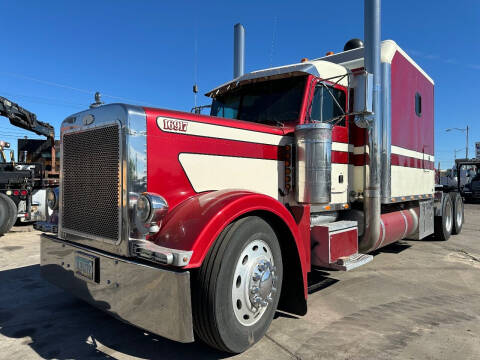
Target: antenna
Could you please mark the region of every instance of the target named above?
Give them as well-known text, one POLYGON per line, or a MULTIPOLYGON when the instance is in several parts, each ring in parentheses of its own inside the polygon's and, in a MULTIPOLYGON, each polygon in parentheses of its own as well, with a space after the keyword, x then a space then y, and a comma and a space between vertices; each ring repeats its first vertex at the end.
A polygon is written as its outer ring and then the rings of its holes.
POLYGON ((193 86, 194 100, 194 109, 198 108, 197 107, 197 100, 198 88, 197 84, 198 80, 198 37, 197 28, 195 29, 194 40, 194 82, 193 86))
POLYGON ((276 36, 276 30, 277 26, 278 16, 275 16, 274 21, 272 37, 271 49, 270 54, 270 67, 274 66, 273 65, 273 60, 275 44, 276 36))

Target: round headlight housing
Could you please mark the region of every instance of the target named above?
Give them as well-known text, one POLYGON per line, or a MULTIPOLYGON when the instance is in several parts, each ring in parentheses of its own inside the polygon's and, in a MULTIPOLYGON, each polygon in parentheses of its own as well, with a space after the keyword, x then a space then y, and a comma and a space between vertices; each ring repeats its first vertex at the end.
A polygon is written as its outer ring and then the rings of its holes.
POLYGON ((139 220, 143 223, 148 223, 148 219, 150 218, 151 210, 151 204, 149 198, 145 195, 142 194, 137 200, 136 203, 136 215, 139 220))
POLYGON ((47 191, 46 195, 47 197, 47 203, 48 207, 52 210, 57 210, 58 208, 59 200, 58 202, 59 196, 59 189, 58 187, 56 188, 48 188, 47 191))

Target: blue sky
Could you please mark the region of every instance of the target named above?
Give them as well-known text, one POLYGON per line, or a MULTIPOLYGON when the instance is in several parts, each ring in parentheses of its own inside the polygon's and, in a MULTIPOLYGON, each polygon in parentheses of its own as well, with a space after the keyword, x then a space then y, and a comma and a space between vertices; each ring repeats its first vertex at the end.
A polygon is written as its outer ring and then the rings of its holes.
MULTIPOLYGON (((236 1, 167 2, 153 1, 0 1, 2 40, 0 63, 0 94, 36 113, 39 119, 53 124, 57 131, 62 120, 69 115, 86 108, 93 100, 95 90, 102 91, 104 102, 126 102, 189 111, 193 105, 192 85, 196 80, 201 94, 232 78, 232 49, 233 25, 239 21, 246 27, 246 71, 297 62, 304 57, 313 58, 322 56, 328 51, 340 52, 345 42, 352 37, 363 38, 363 1, 236 1)), ((474 150, 474 141, 480 141, 480 125, 476 111, 480 78, 480 2, 475 0, 458 0, 454 2, 409 0, 395 1, 384 0, 382 10, 382 39, 394 39, 435 80, 436 162, 441 161, 442 168, 452 166, 454 151, 465 148, 465 135, 458 131, 446 133, 445 128, 470 126, 470 155, 474 150)), ((16 135, 32 135, 10 125, 3 117, 0 126, 0 138, 16 143, 16 135)), ((206 104, 208 99, 200 95, 199 104, 206 104)), ((462 150, 456 156, 465 156, 462 150)))

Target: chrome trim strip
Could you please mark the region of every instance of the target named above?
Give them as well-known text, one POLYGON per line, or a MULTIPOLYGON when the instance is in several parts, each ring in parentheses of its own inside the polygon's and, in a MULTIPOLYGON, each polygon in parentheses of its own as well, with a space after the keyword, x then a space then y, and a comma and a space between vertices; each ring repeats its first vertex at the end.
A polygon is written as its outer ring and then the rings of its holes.
POLYGON ((193 251, 180 250, 162 247, 151 242, 146 240, 131 239, 132 247, 133 248, 132 253, 136 256, 158 263, 163 264, 176 266, 180 267, 187 266, 193 254, 193 251))
POLYGON ((384 242, 386 235, 385 229, 385 225, 383 221, 384 220, 380 220, 380 224, 382 231, 382 238, 379 245, 374 249, 376 249, 381 248, 384 242))
POLYGON ((402 239, 406 237, 407 235, 408 226, 408 222, 406 216, 403 212, 403 210, 401 210, 400 213, 402 216, 405 222, 405 226, 404 233, 402 239))
POLYGON ((412 201, 420 200, 433 199, 434 195, 435 194, 421 194, 419 195, 404 196, 396 197, 392 197, 385 203, 396 203, 412 201))
POLYGON ((102 310, 107 312, 123 321, 134 325, 155 334, 180 342, 194 342, 191 301, 190 278, 190 271, 175 271, 136 262, 62 241, 53 236, 42 234, 41 239, 41 274, 46 280, 102 310), (79 251, 95 259, 97 275, 94 280, 85 280, 75 276, 75 257, 79 251))

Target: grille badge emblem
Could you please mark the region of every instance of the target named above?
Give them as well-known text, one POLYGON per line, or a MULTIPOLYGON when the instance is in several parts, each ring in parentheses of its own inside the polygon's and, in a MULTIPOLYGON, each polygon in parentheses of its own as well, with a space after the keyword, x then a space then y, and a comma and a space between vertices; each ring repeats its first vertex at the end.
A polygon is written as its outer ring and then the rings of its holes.
POLYGON ((93 123, 94 121, 95 120, 93 115, 91 114, 87 114, 89 115, 84 116, 82 120, 83 124, 85 125, 89 125, 93 123))

